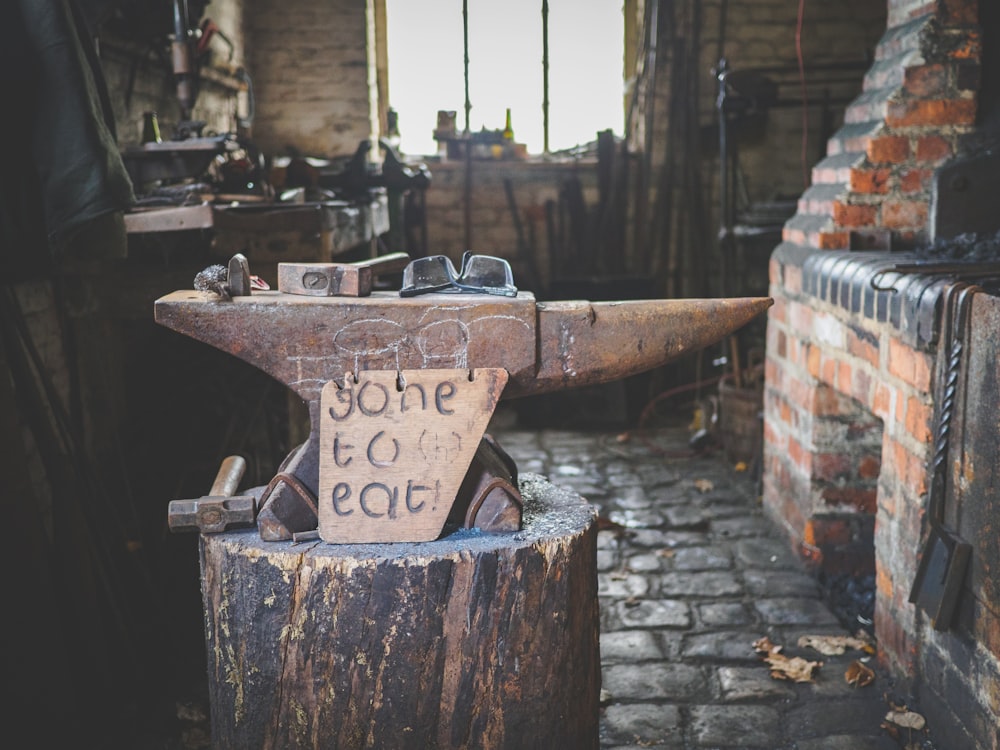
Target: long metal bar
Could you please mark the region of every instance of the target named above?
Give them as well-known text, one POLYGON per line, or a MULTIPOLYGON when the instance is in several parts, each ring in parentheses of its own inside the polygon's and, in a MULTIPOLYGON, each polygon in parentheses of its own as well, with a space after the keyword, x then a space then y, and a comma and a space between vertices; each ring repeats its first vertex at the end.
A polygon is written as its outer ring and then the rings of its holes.
POLYGON ((465 115, 464 130, 466 134, 470 134, 470 118, 471 104, 469 90, 469 43, 468 20, 468 0, 463 0, 463 23, 464 45, 464 71, 465 115))
POLYGON ((543 60, 543 99, 542 103, 543 115, 543 153, 548 154, 550 150, 549 133, 549 56, 548 16, 549 12, 548 0, 542 0, 542 10, 543 60))

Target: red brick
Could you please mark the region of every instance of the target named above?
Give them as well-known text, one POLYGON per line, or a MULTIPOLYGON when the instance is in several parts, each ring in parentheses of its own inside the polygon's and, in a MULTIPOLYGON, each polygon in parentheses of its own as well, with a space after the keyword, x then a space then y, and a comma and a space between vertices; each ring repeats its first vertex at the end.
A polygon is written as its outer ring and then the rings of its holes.
POLYGON ((889 415, 892 406, 894 391, 884 384, 879 382, 876 387, 871 407, 872 413, 884 421, 889 415))
POLYGON ((921 392, 929 392, 930 384, 930 364, 928 355, 918 352, 895 339, 889 339, 888 368, 889 373, 899 378, 921 392))
POLYGON ((910 155, 910 145, 909 138, 902 136, 880 136, 871 139, 866 150, 869 161, 876 164, 889 163, 898 163, 906 161, 910 155))
POLYGON ((828 357, 823 360, 821 373, 823 382, 833 385, 835 380, 838 364, 837 360, 828 357))
POLYGON ((862 369, 858 368, 854 370, 849 392, 854 399, 867 406, 869 401, 872 384, 872 380, 868 373, 862 369))
POLYGON ((786 266, 784 277, 784 289, 788 295, 801 293, 802 287, 802 269, 798 266, 786 266))
POLYGON ((909 490, 919 497, 925 493, 927 488, 927 465, 924 459, 911 453, 907 452, 907 460, 905 481, 909 490))
POLYGON ((818 379, 820 375, 820 367, 822 359, 820 347, 809 344, 807 358, 807 369, 811 376, 818 379))
POLYGON ((774 296, 774 303, 768 312, 769 319, 780 323, 786 321, 786 299, 782 296, 774 296))
MULTIPOLYGON (((961 24, 961 25, 978 23, 978 3, 967 0, 942 0, 939 5, 939 17, 942 22, 949 25, 961 24)), ((989 2, 992 0, 979 0, 980 3, 989 2)))
POLYGON ((800 442, 793 437, 789 437, 787 449, 788 456, 792 463, 802 471, 808 475, 810 466, 811 456, 808 451, 804 450, 800 442))
POLYGON ((877 340, 873 342, 869 340, 861 338, 855 330, 848 329, 847 334, 847 352, 862 359, 875 367, 878 367, 879 361, 879 349, 877 340))
POLYGON ((876 223, 878 210, 877 206, 869 205, 846 204, 835 200, 833 208, 833 220, 839 227, 855 227, 874 226, 876 223))
POLYGON ((801 303, 795 302, 789 303, 789 325, 792 331, 800 335, 806 335, 812 330, 813 320, 813 309, 801 303))
POLYGON ((886 123, 891 127, 925 126, 936 125, 973 125, 976 114, 976 100, 971 98, 947 99, 917 100, 911 99, 894 101, 889 103, 886 123))
POLYGON ((916 142, 916 159, 920 162, 939 162, 951 156, 952 152, 952 148, 948 140, 941 136, 937 135, 931 135, 918 138, 916 142))
POLYGON ((827 545, 844 545, 850 543, 852 536, 850 525, 845 519, 835 518, 812 518, 807 521, 803 533, 803 541, 810 546, 817 547, 827 545))
POLYGON ((905 424, 906 431, 919 442, 930 442, 932 435, 931 423, 933 416, 933 409, 916 397, 910 396, 907 401, 905 424))
POLYGON ((847 487, 827 487, 822 490, 821 496, 825 504, 832 507, 849 507, 865 513, 874 513, 876 509, 876 488, 871 488, 845 486, 847 487))
POLYGON ((883 204, 882 211, 882 225, 890 229, 913 228, 921 228, 926 226, 928 210, 927 204, 920 201, 894 201, 883 204))
POLYGON ((820 231, 818 234, 817 246, 821 249, 848 249, 850 242, 850 233, 838 231, 820 231))
POLYGON ((825 387, 821 387, 814 390, 811 410, 814 416, 822 417, 827 416, 841 416, 842 414, 840 399, 837 392, 833 388, 825 387))
POLYGON ((944 94, 949 87, 949 71, 943 64, 928 64, 904 68, 903 88, 912 95, 927 98, 944 94))
POLYGON ((865 455, 858 461, 857 475, 860 479, 871 480, 875 479, 879 476, 881 468, 881 462, 880 458, 872 455, 865 455))
POLYGON ((887 168, 863 169, 851 168, 849 187, 851 191, 866 194, 884 194, 888 192, 888 182, 891 171, 887 168))
POLYGON ((910 194, 922 191, 925 187, 929 186, 933 171, 929 169, 918 169, 914 168, 903 171, 900 175, 900 191, 905 194, 910 194))
POLYGON ((778 331, 776 344, 777 346, 777 356, 783 358, 787 357, 787 335, 782 331, 778 331))
POLYGON ((850 456, 844 453, 814 453, 812 461, 812 479, 824 481, 834 481, 841 478, 846 479, 853 474, 853 462, 850 456))
POLYGON ((850 393, 853 374, 853 368, 849 362, 841 361, 838 366, 837 379, 837 386, 843 393, 850 393))

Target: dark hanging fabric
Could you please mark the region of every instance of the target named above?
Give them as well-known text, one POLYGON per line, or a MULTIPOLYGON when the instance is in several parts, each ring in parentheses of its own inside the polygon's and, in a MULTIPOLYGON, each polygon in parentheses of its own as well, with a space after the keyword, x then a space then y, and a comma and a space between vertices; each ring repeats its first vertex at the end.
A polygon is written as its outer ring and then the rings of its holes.
POLYGON ((134 201, 133 189, 118 150, 114 121, 104 78, 90 32, 75 0, 18 0, 5 4, 0 13, 0 95, 11 106, 5 126, 11 134, 6 151, 0 190, 0 237, 3 265, 24 271, 37 270, 45 263, 25 258, 24 254, 82 252, 92 258, 121 256, 125 248, 120 214, 134 201), (79 248, 76 238, 87 236, 86 248, 79 248))

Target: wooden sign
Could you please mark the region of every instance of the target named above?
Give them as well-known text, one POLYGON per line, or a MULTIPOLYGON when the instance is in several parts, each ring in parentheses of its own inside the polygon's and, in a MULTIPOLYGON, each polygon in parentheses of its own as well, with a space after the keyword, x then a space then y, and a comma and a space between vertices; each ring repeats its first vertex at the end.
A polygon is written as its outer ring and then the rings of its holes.
POLYGON ((477 369, 439 369, 395 371, 361 371, 356 378, 348 373, 342 385, 332 380, 323 387, 320 402, 320 448, 318 509, 320 538, 331 543, 408 542, 435 540, 440 535, 460 486, 508 379, 504 368, 477 369))

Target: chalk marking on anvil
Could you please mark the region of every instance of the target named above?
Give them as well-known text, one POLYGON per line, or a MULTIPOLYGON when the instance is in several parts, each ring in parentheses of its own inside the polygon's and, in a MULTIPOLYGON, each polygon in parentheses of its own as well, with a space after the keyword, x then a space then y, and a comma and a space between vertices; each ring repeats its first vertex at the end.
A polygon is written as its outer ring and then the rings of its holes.
MULTIPOLYGON (((499 314, 481 316, 467 322, 459 319, 431 320, 410 334, 398 322, 381 319, 363 319, 353 321, 334 333, 332 339, 338 352, 321 356, 298 354, 288 355, 287 360, 295 365, 297 378, 287 383, 309 400, 316 399, 326 380, 312 376, 310 370, 327 370, 326 363, 335 362, 345 355, 353 358, 353 372, 361 372, 367 360, 374 360, 381 365, 379 369, 413 369, 411 365, 401 363, 401 351, 408 349, 418 351, 423 370, 438 367, 468 368, 469 345, 475 339, 474 328, 491 322, 502 321, 514 322, 529 330, 529 326, 516 316, 499 314), (398 328, 399 335, 378 347, 359 347, 365 338, 370 339, 371 330, 377 326, 398 328), (445 330, 443 326, 451 326, 455 336, 431 336, 435 331, 445 330), (350 339, 359 332, 355 342, 350 339), (454 347, 447 351, 446 346, 454 347)), ((432 308, 438 312, 466 309, 465 307, 432 308)))

